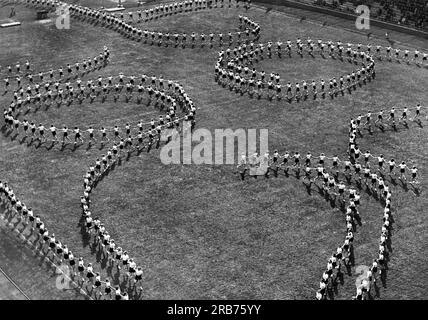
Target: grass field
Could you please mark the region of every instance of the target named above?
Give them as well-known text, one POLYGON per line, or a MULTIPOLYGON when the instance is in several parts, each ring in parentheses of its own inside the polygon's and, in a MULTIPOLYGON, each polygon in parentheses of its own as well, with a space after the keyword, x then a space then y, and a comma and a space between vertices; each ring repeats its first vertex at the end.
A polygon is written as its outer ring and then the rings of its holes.
MULTIPOLYGON (((231 166, 163 165, 155 151, 129 159, 107 176, 92 194, 92 212, 101 218, 114 239, 145 268, 143 299, 313 299, 328 257, 344 238, 344 215, 337 209, 333 209, 314 189, 310 194, 301 182, 293 177, 239 181, 231 166)), ((0 29, 0 64, 4 66, 29 59, 40 71, 96 55, 106 44, 112 52, 110 66, 89 77, 119 74, 152 74, 179 81, 199 108, 196 127, 211 130, 225 128, 269 128, 269 149, 345 155, 349 118, 362 112, 421 104, 427 106, 428 70, 392 63, 377 63, 375 81, 344 97, 298 103, 270 102, 242 97, 218 86, 214 80, 214 65, 219 50, 162 48, 129 41, 113 31, 71 20, 71 30, 57 30, 53 24, 36 24, 34 10, 18 6, 16 18, 24 23, 20 28, 0 29)), ((0 178, 10 183, 21 198, 45 219, 47 227, 64 240, 75 253, 92 262, 97 259, 81 235, 78 224, 80 216, 79 200, 85 170, 103 151, 96 148, 79 148, 75 151, 29 147, 25 144, 0 134, 0 178)), ((397 159, 414 159, 420 169, 424 189, 419 196, 398 186, 393 188, 395 217, 392 252, 386 288, 381 288, 380 299, 425 299, 428 293, 427 238, 428 198, 426 194, 428 179, 428 130, 426 125, 396 132, 389 131, 361 138, 362 149, 397 159)), ((302 21, 273 11, 268 14, 254 7, 244 14, 261 24, 261 42, 293 39, 298 37, 367 44, 366 36, 337 27, 322 27, 309 21, 302 21)), ((136 114, 152 110, 121 102, 117 103, 69 106, 31 114, 31 119, 58 126, 101 123, 123 125, 136 114)), ((238 27, 237 15, 244 11, 232 8, 176 16, 148 24, 151 29, 192 32, 227 31, 238 27)), ((292 83, 299 80, 335 76, 350 69, 350 65, 328 61, 293 58, 260 63, 266 72, 276 71, 292 83)), ((363 223, 355 237, 356 265, 368 265, 376 255, 381 226, 382 206, 364 193, 361 208, 363 223)), ((344 286, 339 286, 339 299, 348 299, 354 294, 356 275, 345 277, 344 286)), ((8 104, 11 96, 1 96, 0 105, 8 104)))

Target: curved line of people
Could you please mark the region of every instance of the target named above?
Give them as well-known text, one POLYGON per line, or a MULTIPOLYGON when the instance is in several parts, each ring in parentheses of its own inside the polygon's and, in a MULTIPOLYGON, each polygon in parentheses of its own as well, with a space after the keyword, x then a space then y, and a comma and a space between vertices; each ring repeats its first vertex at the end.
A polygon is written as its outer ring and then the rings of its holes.
POLYGON ((295 45, 288 41, 285 49, 282 45, 282 42, 261 44, 250 43, 248 46, 244 44, 232 50, 228 49, 220 52, 215 67, 215 79, 219 84, 237 92, 248 93, 251 97, 256 93, 258 98, 265 96, 268 100, 285 98, 291 101, 295 98, 298 100, 309 95, 310 87, 314 98, 320 92, 324 95, 328 86, 330 96, 336 95, 340 91, 355 89, 357 84, 361 85, 375 76, 375 63, 373 57, 364 51, 353 50, 351 43, 345 51, 341 42, 334 43, 328 40, 327 44, 319 40, 316 49, 313 40, 308 39, 306 45, 298 38, 295 45), (347 56, 349 62, 356 65, 361 64, 361 67, 346 75, 330 79, 326 83, 323 79, 309 83, 305 81, 296 82, 295 86, 282 80, 278 73, 271 73, 269 78, 264 71, 258 71, 253 65, 259 61, 276 55, 281 58, 284 53, 291 57, 293 52, 303 57, 305 53, 313 57, 317 54, 324 56, 326 45, 329 49, 329 57, 342 59, 347 56))
MULTIPOLYGON (((356 294, 353 298, 355 300, 366 300, 371 297, 371 293, 375 287, 377 282, 376 275, 378 270, 381 277, 385 276, 392 243, 391 242, 393 217, 391 207, 392 193, 389 187, 383 178, 387 173, 391 179, 394 174, 395 162, 393 158, 389 162, 389 173, 385 166, 385 160, 383 155, 379 155, 378 157, 374 157, 377 161, 378 166, 377 170, 378 174, 372 172, 373 170, 369 173, 370 168, 369 164, 370 152, 368 151, 364 154, 365 168, 364 177, 370 176, 372 187, 372 192, 376 192, 379 201, 384 204, 384 208, 382 220, 382 226, 378 249, 377 257, 373 260, 371 265, 366 272, 360 283, 357 283, 356 294)), ((357 164, 358 156, 354 151, 357 146, 356 138, 362 124, 356 119, 351 119, 350 123, 349 132, 350 141, 348 150, 350 159, 357 164)), ((405 172, 409 169, 404 161, 400 165, 400 179, 406 180, 405 172)), ((411 170, 413 182, 416 182, 417 176, 417 169, 415 165, 411 170)), ((406 115, 404 112, 403 116, 405 119, 406 115)), ((316 297, 319 298, 318 292, 316 297)))
POLYGON ((48 71, 35 72, 27 59, 24 69, 18 60, 14 68, 8 64, 7 68, 7 75, 3 78, 4 94, 6 94, 13 83, 15 84, 15 91, 26 84, 34 85, 36 82, 40 86, 56 82, 61 82, 76 76, 87 74, 89 72, 94 71, 107 66, 110 60, 110 52, 108 47, 104 46, 104 50, 98 55, 92 58, 83 59, 83 61, 72 64, 68 63, 66 67, 52 68, 48 71))
MULTIPOLYGON (((68 247, 55 237, 54 233, 50 234, 40 216, 34 215, 33 211, 17 199, 12 189, 5 183, 0 182, 0 194, 1 202, 5 204, 8 210, 19 214, 19 223, 24 224, 24 230, 29 226, 32 232, 37 231, 37 241, 40 245, 40 250, 48 257, 52 256, 52 262, 67 266, 70 277, 81 289, 85 289, 88 295, 100 299, 103 295, 104 299, 130 300, 128 292, 132 293, 132 297, 141 297, 143 289, 141 285, 144 270, 131 258, 127 252, 116 245, 97 217, 93 219, 89 210, 90 202, 90 193, 96 185, 108 171, 112 169, 125 153, 129 156, 134 151, 140 152, 146 148, 148 153, 155 143, 159 144, 161 140, 168 142, 169 136, 160 136, 169 129, 178 128, 182 122, 183 129, 192 129, 195 123, 195 117, 196 109, 187 94, 182 91, 182 87, 178 84, 179 92, 183 97, 183 107, 184 117, 177 117, 171 114, 169 123, 161 117, 156 124, 153 119, 148 130, 142 126, 138 126, 139 134, 133 137, 129 125, 125 129, 127 136, 125 140, 116 128, 114 132, 115 142, 102 157, 96 160, 94 166, 90 166, 84 178, 84 192, 81 198, 82 214, 85 230, 93 239, 97 249, 107 259, 110 266, 115 267, 126 283, 125 290, 118 285, 113 286, 110 278, 102 279, 100 272, 96 272, 92 263, 85 263, 82 257, 76 259, 73 253, 68 247), (116 140, 120 140, 117 145, 116 140)), ((163 78, 151 77, 150 79, 156 86, 160 86, 159 79, 163 78)), ((124 75, 118 75, 119 79, 125 79, 124 75)), ((90 141, 97 139, 93 135, 90 141)), ((76 140, 81 137, 77 135, 76 140)), ((128 76, 129 80, 134 79, 128 76)))
MULTIPOLYGON (((121 157, 125 155, 125 150, 128 158, 133 151, 141 152, 145 148, 150 151, 153 141, 146 143, 140 139, 137 144, 130 143, 123 145, 119 145, 119 149, 115 145, 107 151, 107 153, 96 159, 95 163, 90 166, 84 177, 83 186, 84 190, 80 200, 82 211, 82 217, 84 221, 84 229, 87 235, 91 237, 97 249, 108 262, 111 268, 115 266, 120 274, 126 271, 125 278, 128 282, 122 292, 130 291, 137 294, 139 290, 139 296, 140 298, 144 287, 137 288, 137 284, 141 283, 143 274, 143 268, 137 265, 136 261, 130 257, 129 253, 117 244, 106 229, 105 225, 101 221, 98 217, 93 217, 91 210, 90 212, 91 201, 90 197, 93 190, 104 177, 107 174, 112 170, 121 157), (124 271, 121 271, 122 267, 124 271)), ((80 263, 81 268, 79 272, 89 268, 90 264, 85 267, 83 262, 80 263)), ((93 289, 98 289, 101 285, 99 282, 98 286, 94 285, 93 289)), ((121 299, 120 295, 116 294, 116 300, 121 299)), ((114 290, 121 292, 119 286, 114 290)), ((183 122, 183 127, 187 125, 183 122)), ((158 138, 157 142, 162 141, 158 138)), ((91 279, 86 280, 91 282, 91 279)), ((106 281, 100 283, 105 283, 106 281)))
MULTIPOLYGON (((38 253, 45 256, 56 268, 57 272, 68 278, 67 281, 72 280, 81 290, 86 289, 86 294, 99 298, 121 300, 129 300, 129 295, 127 290, 122 290, 119 285, 113 286, 112 281, 108 278, 102 279, 100 273, 96 271, 91 263, 87 263, 86 267, 82 257, 77 258, 68 246, 57 238, 54 233, 49 231, 41 217, 33 212, 32 208, 27 206, 24 202, 17 198, 13 190, 7 182, 0 181, 0 203, 5 209, 5 218, 14 219, 18 220, 15 224, 14 228, 22 227, 19 231, 22 235, 27 229, 31 232, 26 238, 29 242, 34 236, 33 244, 38 253)), ((143 271, 142 268, 135 266, 132 259, 126 259, 127 263, 125 264, 120 260, 117 264, 117 268, 120 273, 122 263, 124 266, 122 273, 125 279, 134 284, 134 290, 137 290, 136 286, 141 283, 143 271)))
MULTIPOLYGON (((248 93, 251 97, 256 94, 258 98, 265 96, 268 100, 285 98, 292 101, 295 97, 297 101, 303 98, 307 98, 310 91, 315 99, 319 91, 324 96, 327 89, 331 97, 345 90, 355 89, 357 84, 361 85, 375 76, 374 57, 381 61, 385 58, 392 61, 391 47, 376 46, 375 53, 370 44, 366 45, 347 43, 346 45, 339 41, 335 43, 331 41, 324 42, 319 39, 316 44, 311 39, 307 39, 306 45, 298 38, 295 44, 288 40, 285 49, 281 40, 275 43, 259 44, 250 43, 248 46, 244 44, 231 50, 220 51, 215 67, 215 80, 224 87, 228 86, 230 90, 242 93, 248 93), (304 81, 298 82, 293 86, 290 82, 283 81, 278 73, 271 73, 269 78, 263 70, 259 71, 253 65, 260 60, 276 56, 280 58, 285 54, 292 58, 293 51, 303 58, 304 52, 313 58, 317 54, 325 57, 326 52, 332 58, 344 60, 345 56, 351 64, 358 64, 360 57, 361 68, 357 69, 346 75, 332 78, 326 82, 324 80, 308 82, 304 81)), ((413 62, 418 65, 428 66, 427 61, 428 54, 415 50, 413 59, 409 55, 409 50, 404 50, 404 56, 400 57, 400 49, 396 48, 395 53, 397 61, 413 62)))
MULTIPOLYGON (((287 150, 282 156, 276 149, 271 157, 267 151, 264 155, 264 162, 269 162, 269 168, 266 174, 271 170, 275 172, 282 169, 287 176, 291 168, 296 171, 296 175, 300 178, 301 169, 304 174, 304 179, 308 180, 310 184, 315 183, 323 193, 325 197, 331 200, 339 202, 345 210, 346 234, 345 239, 342 245, 338 247, 328 260, 327 268, 322 277, 319 290, 316 293, 316 298, 320 300, 328 299, 327 292, 337 281, 342 275, 342 265, 347 268, 354 262, 354 251, 353 247, 354 235, 357 223, 361 224, 361 218, 358 209, 360 203, 361 195, 353 186, 346 187, 345 180, 350 184, 350 179, 354 174, 351 169, 354 166, 350 159, 346 160, 340 160, 338 156, 329 157, 322 153, 318 156, 313 156, 309 152, 303 158, 298 151, 291 155, 287 150), (319 180, 320 185, 316 184, 319 180)), ((246 171, 247 161, 244 154, 238 167, 246 171)), ((255 154, 251 157, 254 159, 259 155, 255 154)))
MULTIPOLYGON (((138 23, 143 22, 147 22, 152 20, 156 20, 165 16, 165 17, 180 13, 184 13, 188 12, 204 10, 204 9, 225 8, 225 0, 191 0, 189 1, 163 3, 155 6, 145 7, 147 8, 143 10, 137 10, 136 12, 128 11, 122 11, 118 13, 112 13, 113 17, 118 17, 122 20, 128 22, 130 21, 138 23)), ((228 7, 231 8, 234 2, 237 9, 239 6, 239 1, 228 0, 228 7)))
MULTIPOLYGON (((368 268, 361 282, 357 287, 357 292, 353 299, 359 300, 368 299, 376 283, 376 276, 378 269, 381 278, 386 270, 391 244, 391 229, 392 221, 391 203, 392 193, 385 176, 392 180, 397 177, 396 168, 399 168, 399 180, 409 182, 414 188, 418 184, 420 177, 416 165, 409 167, 404 160, 397 165, 394 159, 387 161, 383 155, 373 156, 368 149, 365 153, 360 152, 356 139, 362 128, 371 131, 372 119, 371 110, 364 115, 360 115, 350 121, 349 133, 348 160, 340 160, 338 156, 328 157, 322 152, 317 158, 308 153, 302 161, 299 151, 291 155, 287 151, 281 156, 276 149, 271 157, 268 151, 260 158, 257 153, 248 158, 243 154, 238 165, 243 179, 249 168, 263 164, 267 164, 266 176, 272 171, 277 175, 278 170, 283 170, 287 174, 291 167, 297 170, 296 174, 300 175, 301 163, 304 162, 304 178, 311 183, 321 180, 323 193, 328 197, 334 196, 345 203, 345 193, 349 193, 349 203, 346 209, 346 236, 343 245, 337 248, 335 253, 328 260, 327 269, 323 274, 319 289, 316 293, 316 298, 320 300, 327 299, 329 290, 341 274, 341 265, 348 267, 353 260, 353 249, 352 244, 354 239, 355 221, 361 221, 357 208, 360 203, 360 194, 352 186, 352 180, 361 191, 363 187, 362 182, 371 194, 376 194, 379 201, 384 203, 383 221, 377 257, 368 268), (377 167, 371 168, 370 159, 377 161, 377 167), (318 159, 318 166, 313 166, 313 159, 318 159), (344 180, 351 186, 346 187, 344 180), (365 116, 366 122, 361 121, 365 116), (314 171, 316 176, 311 176, 314 171)), ((387 122, 392 123, 406 121, 422 122, 423 117, 421 104, 413 108, 403 108, 400 119, 395 114, 395 107, 390 113, 390 117, 386 119, 379 117, 375 126, 384 126, 387 122), (414 116, 410 117, 411 112, 414 112, 414 116)), ((427 114, 424 119, 428 119, 427 114)))
MULTIPOLYGON (((98 217, 93 218, 90 210, 91 202, 90 196, 93 190, 108 172, 112 170, 121 157, 125 155, 125 150, 128 158, 133 151, 141 152, 146 147, 148 153, 154 142, 160 143, 161 139, 160 134, 158 130, 159 135, 157 141, 151 140, 147 143, 140 138, 135 145, 131 142, 119 145, 119 149, 115 143, 106 153, 96 160, 94 164, 90 166, 84 177, 83 184, 83 194, 80 199, 82 211, 82 217, 84 221, 85 230, 88 235, 92 237, 98 249, 113 268, 115 264, 117 269, 126 268, 128 272, 128 278, 133 277, 136 284, 128 283, 128 289, 137 291, 136 285, 142 280, 142 268, 137 265, 134 259, 130 258, 128 252, 120 247, 110 235, 103 224, 98 217)), ((182 125, 184 129, 189 127, 185 120, 182 125)), ((143 291, 142 287, 137 290, 143 291)))
MULTIPOLYGON (((369 173, 370 177, 371 177, 372 185, 374 184, 378 189, 379 193, 381 193, 383 188, 383 196, 385 199, 386 206, 385 207, 385 212, 388 208, 388 211, 384 213, 384 226, 382 228, 381 244, 380 249, 383 245, 383 250, 379 249, 379 258, 373 262, 372 271, 374 270, 374 273, 376 273, 377 264, 379 261, 382 266, 384 262, 384 259, 380 259, 381 255, 383 256, 383 252, 385 252, 385 245, 384 247, 385 241, 389 240, 389 234, 387 234, 390 220, 389 221, 390 213, 390 200, 391 194, 389 190, 385 184, 379 181, 383 181, 377 177, 374 183, 373 182, 373 178, 372 173, 369 173), (388 224, 387 228, 386 226, 385 228, 385 224, 388 224), (382 243, 382 236, 384 240, 382 243), (375 266, 374 268, 375 264, 376 262, 376 268, 375 266), (385 217, 386 214, 386 219, 385 217)), ((108 152, 107 156, 103 156, 103 160, 101 162, 98 158, 95 167, 95 169, 91 169, 92 167, 90 169, 86 177, 85 178, 85 193, 82 199, 85 199, 85 203, 82 202, 82 206, 85 217, 86 222, 89 223, 87 219, 91 216, 87 214, 90 213, 89 208, 89 194, 92 189, 91 188, 91 181, 90 177, 94 177, 97 176, 97 172, 99 172, 99 175, 102 176, 103 171, 96 169, 100 166, 99 163, 104 163, 104 167, 105 169, 109 168, 109 165, 111 158, 109 158, 109 153, 110 151, 110 156, 119 153, 121 151, 116 151, 116 153, 114 148, 113 148, 108 152), (103 162, 105 161, 104 157, 106 157, 107 162, 103 162), (85 205, 87 206, 85 211, 85 205), (89 173, 89 178, 88 176, 89 173)), ((374 73, 374 61, 369 54, 367 54, 363 52, 362 51, 358 52, 360 50, 358 47, 358 51, 352 51, 347 55, 350 59, 353 54, 354 58, 354 61, 357 57, 359 53, 362 59, 366 58, 366 62, 370 63, 369 65, 370 69, 369 71, 374 73)), ((350 153, 350 158, 351 157, 355 157, 354 162, 358 158, 357 154, 359 154, 355 152, 357 146, 355 140, 356 139, 351 137, 356 136, 357 129, 353 127, 353 120, 352 119, 351 123, 350 136, 350 140, 354 140, 354 144, 350 142, 350 152, 353 152, 353 156, 350 153)), ((340 248, 338 248, 335 254, 333 254, 332 258, 329 259, 329 263, 327 269, 327 273, 331 270, 333 269, 331 268, 329 270, 329 265, 333 267, 333 262, 336 261, 337 263, 337 257, 340 255, 339 263, 335 266, 333 268, 338 269, 340 273, 340 261, 346 254, 343 254, 343 247, 342 245, 342 250, 339 254, 340 248), (336 260, 332 259, 336 256, 336 260)), ((352 224, 354 217, 358 215, 358 213, 355 206, 355 210, 354 208, 350 208, 351 206, 351 199, 350 201, 350 206, 347 207, 347 232, 349 229, 350 231, 349 224, 352 224), (348 214, 348 209, 351 209, 350 214, 348 214), (350 218, 348 218, 349 215, 350 218)), ((339 184, 335 184, 337 183, 335 182, 330 186, 339 192, 339 196, 342 197, 346 189, 344 186, 343 182, 339 182, 339 184)), ((363 292, 365 288, 368 292, 366 284, 365 287, 361 288, 360 289, 360 294, 357 290, 357 294, 356 298, 359 299, 358 298, 363 296, 361 292, 363 292)), ((334 47, 335 46, 330 43, 328 44, 330 51, 330 55, 333 55, 335 51, 334 47)), ((321 52, 323 53, 325 44, 321 42, 321 44, 319 39, 318 46, 319 47, 321 52)), ((326 172, 322 172, 325 170, 323 169, 322 168, 321 173, 323 175, 324 183, 324 184, 329 183, 330 183, 328 178, 327 177, 327 182, 325 182, 325 176, 324 174, 329 174, 326 172)), ((386 57, 390 59, 391 60, 393 55, 389 52, 392 50, 387 48, 387 53, 386 57)), ((418 64, 419 62, 418 58, 419 52, 415 52, 415 57, 413 61, 418 64)), ((408 50, 406 50, 404 56, 404 60, 408 59, 408 63, 409 62, 410 62, 409 58, 408 58, 409 54, 408 50)), ((315 169, 308 166, 306 166, 305 172, 306 176, 308 176, 308 171, 309 173, 311 169, 315 169)), ((297 46, 300 53, 302 53, 303 47, 300 42, 299 42, 297 46)), ((326 297, 321 293, 322 288, 320 286, 320 292, 317 292, 317 298, 319 298, 321 294, 321 298, 326 297)), ((399 49, 395 49, 396 59, 400 59, 399 54, 400 50, 399 49)), ((46 4, 51 3, 60 3, 57 1, 38 1, 42 3, 45 2, 46 4)), ((281 43, 278 42, 277 45, 278 45, 278 49, 277 54, 280 54, 281 50, 281 43)), ((241 60, 241 56, 234 60, 242 62, 247 60, 241 60)), ((344 161, 345 165, 345 172, 349 170, 351 169, 347 169, 347 161, 344 161)), ((345 240, 344 246, 346 245, 346 241, 350 239, 348 236, 349 236, 349 231, 345 240)), ((101 243, 105 243, 105 239, 98 239, 98 237, 97 236, 97 241, 101 241, 101 243)), ((426 62, 426 54, 424 54, 421 60, 426 62)), ((344 47, 339 46, 337 48, 340 53, 343 48, 344 47)), ((357 171, 357 166, 358 162, 355 162, 354 166, 357 171)), ((311 42, 308 46, 309 48, 313 48, 313 46, 311 42)), ((377 52, 381 51, 377 49, 381 47, 379 46, 376 47, 377 52)), ((291 53, 291 50, 289 46, 288 49, 289 53, 291 53)), ((351 189, 348 189, 351 198, 351 189)), ((253 54, 260 54, 255 51, 254 50, 253 54)), ((268 48, 272 46, 272 44, 268 44, 268 48)), ((261 48, 261 55, 263 52, 263 48, 261 48)), ((95 228, 96 223, 93 224, 91 223, 94 227, 95 228)), ((268 49, 267 52, 270 52, 273 51, 268 49)), ((352 244, 352 240, 347 242, 352 244)), ((328 280, 330 277, 330 275, 327 279, 327 283, 328 285, 328 280)), ((325 272, 322 279, 325 280, 324 278, 325 272)), ((122 28, 127 28, 122 25, 122 28)), ((130 32, 134 29, 129 29, 130 32)), ((368 49, 367 52, 370 52, 370 49, 368 49)), ((354 200, 354 205, 356 206, 355 201, 354 200)), ((79 263, 79 270, 80 268, 80 261, 79 263)), ((223 52, 222 51, 221 55, 225 53, 223 52)), ((310 52, 313 49, 309 49, 310 52)), ((124 147, 120 148, 118 149, 123 149, 124 147)), ((320 160, 321 162, 321 154, 320 156, 320 160)), ((346 253, 348 249, 344 251, 346 253)), ((152 123, 152 127, 153 129, 153 125, 152 123)), ((295 158, 296 160, 296 156, 295 154, 295 158)), ((310 158, 309 156, 309 160, 310 162, 310 158)), ((412 174, 413 176, 413 172, 412 170, 412 174)), ((352 238, 353 240, 353 236, 352 234, 352 238)), ((322 155, 324 158, 325 156, 322 155)), ((249 56, 251 56, 250 53, 249 56)), ((222 60, 219 61, 222 62, 222 60)), ((252 62, 252 60, 249 61, 252 62)), ((328 188, 325 189, 328 190, 328 188)), ((90 274, 90 272, 87 273, 90 274)), ((349 45, 348 48, 349 50, 349 45)), ((333 162, 334 164, 334 159, 333 162)), ((367 165, 367 160, 366 163, 367 165)))
MULTIPOLYGON (((111 28, 131 39, 139 41, 145 39, 146 42, 150 37, 152 40, 152 45, 155 41, 160 45, 163 43, 171 43, 180 44, 184 47, 187 44, 195 45, 198 39, 200 39, 200 45, 205 44, 209 39, 211 46, 217 40, 220 46, 223 45, 223 33, 211 33, 208 35, 201 33, 193 33, 189 36, 185 33, 180 34, 176 33, 172 35, 156 31, 142 30, 125 21, 125 13, 115 14, 109 13, 92 8, 76 5, 70 5, 61 1, 53 0, 26 0, 28 4, 39 6, 45 6, 49 8, 64 7, 68 8, 71 15, 82 20, 88 20, 93 23, 100 23, 105 27, 111 28)), ((255 22, 247 17, 239 16, 241 31, 227 33, 228 42, 230 47, 234 40, 240 42, 241 36, 245 36, 247 40, 251 39, 258 40, 261 27, 255 22)), ((194 0, 174 3, 173 9, 177 8, 176 13, 184 13, 187 4, 188 11, 192 11, 199 6, 199 1, 194 0), (180 3, 184 9, 180 12, 180 3)), ((152 17, 149 10, 149 19, 155 19, 165 15, 165 5, 162 11, 159 5, 157 17, 155 11, 152 17)), ((205 1, 206 8, 209 1, 205 1)), ((226 33, 224 37, 226 41, 226 33)))
POLYGON ((14 100, 4 112, 4 119, 10 130, 19 134, 21 128, 24 135, 43 142, 49 141, 48 136, 51 142, 59 143, 59 132, 62 132, 62 145, 71 142, 69 135, 74 134, 74 144, 83 143, 83 136, 88 136, 90 144, 100 138, 102 143, 110 141, 110 138, 124 142, 123 135, 130 141, 132 132, 139 132, 137 138, 141 139, 142 131, 150 125, 150 129, 147 134, 150 138, 160 134, 163 129, 173 129, 182 120, 189 123, 194 128, 196 108, 192 100, 178 82, 162 79, 161 77, 142 75, 138 77, 139 84, 136 76, 126 76, 122 74, 118 76, 110 76, 105 79, 99 77, 96 81, 88 80, 87 85, 89 89, 85 91, 80 79, 77 79, 77 93, 74 93, 73 86, 69 83, 62 84, 58 82, 54 84, 46 83, 45 93, 41 94, 39 84, 27 88, 27 98, 23 99, 24 89, 14 93, 14 100), (91 126, 83 129, 76 126, 73 130, 64 126, 61 130, 53 125, 47 127, 42 124, 37 125, 33 122, 17 119, 23 106, 27 107, 26 113, 30 110, 32 104, 40 105, 42 102, 49 105, 55 102, 60 104, 66 99, 69 104, 75 99, 83 100, 89 97, 92 103, 97 96, 101 94, 103 103, 111 91, 116 102, 124 90, 127 102, 131 101, 136 90, 137 93, 137 102, 141 102, 145 96, 149 99, 148 105, 154 100, 156 105, 160 105, 160 110, 167 109, 166 116, 160 116, 158 122, 152 118, 150 122, 127 123, 122 129, 118 126, 95 128, 91 126), (181 118, 176 118, 177 105, 186 114, 181 118), (51 89, 51 85, 56 86, 53 93, 51 89), (30 96, 34 92, 37 96, 30 96))

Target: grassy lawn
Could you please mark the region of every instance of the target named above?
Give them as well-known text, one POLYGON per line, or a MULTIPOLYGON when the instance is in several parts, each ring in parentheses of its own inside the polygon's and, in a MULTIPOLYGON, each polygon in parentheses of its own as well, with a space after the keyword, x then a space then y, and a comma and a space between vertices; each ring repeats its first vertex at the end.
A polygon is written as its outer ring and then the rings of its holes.
MULTIPOLYGON (((339 210, 330 206, 314 189, 310 192, 294 176, 240 181, 232 166, 184 165, 163 165, 159 159, 159 150, 149 153, 132 157, 105 178, 92 194, 92 212, 104 222, 112 237, 145 268, 143 299, 313 299, 328 258, 344 238, 345 218, 339 210)), ((179 81, 199 108, 196 128, 216 129, 223 128, 269 128, 269 149, 332 154, 337 154, 343 158, 346 153, 349 118, 362 112, 421 104, 427 106, 428 70, 387 62, 378 62, 376 66, 377 79, 349 95, 340 98, 292 103, 251 99, 222 88, 214 82, 214 66, 219 50, 162 48, 129 41, 113 31, 72 20, 70 30, 57 30, 54 24, 40 24, 34 21, 36 11, 19 6, 16 18, 23 23, 20 28, 0 29, 0 64, 4 66, 28 59, 41 71, 94 56, 107 44, 111 52, 111 65, 87 77, 127 74, 152 74, 179 81)), ((29 147, 0 133, 0 179, 8 181, 21 199, 43 217, 48 227, 79 256, 92 263, 98 261, 79 231, 80 199, 84 171, 106 150, 79 148, 75 151, 29 147)), ((426 256, 428 217, 426 188, 419 196, 397 185, 393 190, 394 225, 393 246, 386 288, 380 288, 381 299, 424 299, 428 293, 428 273, 426 256)), ((132 103, 110 102, 75 104, 29 114, 28 118, 48 124, 86 127, 92 124, 121 125, 139 120, 141 113, 153 114, 154 109, 132 103)), ((272 12, 267 15, 263 10, 250 9, 246 15, 261 25, 261 42, 310 38, 367 44, 366 36, 336 27, 325 27, 272 12)), ((424 188, 428 182, 428 130, 426 121, 424 127, 411 126, 406 130, 365 135, 360 141, 363 150, 401 160, 413 159, 419 167, 424 188)), ((242 9, 223 9, 180 15, 146 24, 148 29, 206 32, 236 30, 242 9)), ((277 70, 285 80, 292 82, 336 76, 352 68, 350 64, 318 59, 314 60, 295 58, 261 62, 259 66, 269 73, 277 70)), ((356 264, 369 265, 377 253, 382 220, 382 205, 364 193, 360 210, 363 222, 355 237, 356 264)), ((355 276, 345 276, 345 285, 339 287, 338 298, 349 299, 355 292, 355 276)), ((10 95, 0 96, 0 105, 10 103, 10 95)))

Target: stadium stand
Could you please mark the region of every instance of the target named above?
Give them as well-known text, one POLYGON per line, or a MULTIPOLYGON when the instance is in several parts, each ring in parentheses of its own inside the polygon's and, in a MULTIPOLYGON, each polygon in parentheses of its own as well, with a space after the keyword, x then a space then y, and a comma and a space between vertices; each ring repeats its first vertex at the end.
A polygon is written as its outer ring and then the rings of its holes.
POLYGON ((419 29, 428 30, 428 0, 382 0, 378 1, 372 0, 351 0, 347 1, 343 0, 298 0, 298 2, 328 7, 332 9, 349 12, 347 13, 355 12, 355 8, 359 5, 367 5, 371 11, 371 16, 377 19, 388 22, 395 23, 409 27, 419 29))

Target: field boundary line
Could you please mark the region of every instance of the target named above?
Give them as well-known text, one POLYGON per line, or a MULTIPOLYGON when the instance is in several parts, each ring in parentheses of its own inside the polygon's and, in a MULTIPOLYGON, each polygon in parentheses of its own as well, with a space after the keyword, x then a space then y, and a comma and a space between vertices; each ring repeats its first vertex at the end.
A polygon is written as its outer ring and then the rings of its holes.
MULTIPOLYGON (((17 235, 19 239, 23 240, 23 244, 25 245, 34 252, 38 255, 40 254, 35 250, 36 248, 32 242, 30 241, 17 230, 10 227, 10 223, 6 220, 3 214, 0 214, 0 218, 4 221, 6 226, 13 232, 17 235)), ((64 273, 61 273, 64 277, 65 278, 77 288, 79 288, 79 292, 90 300, 94 300, 91 296, 86 293, 81 287, 77 285, 77 283, 64 273)), ((60 270, 59 266, 55 263, 53 262, 49 259, 45 259, 43 260, 47 261, 50 266, 56 270, 60 270)))

